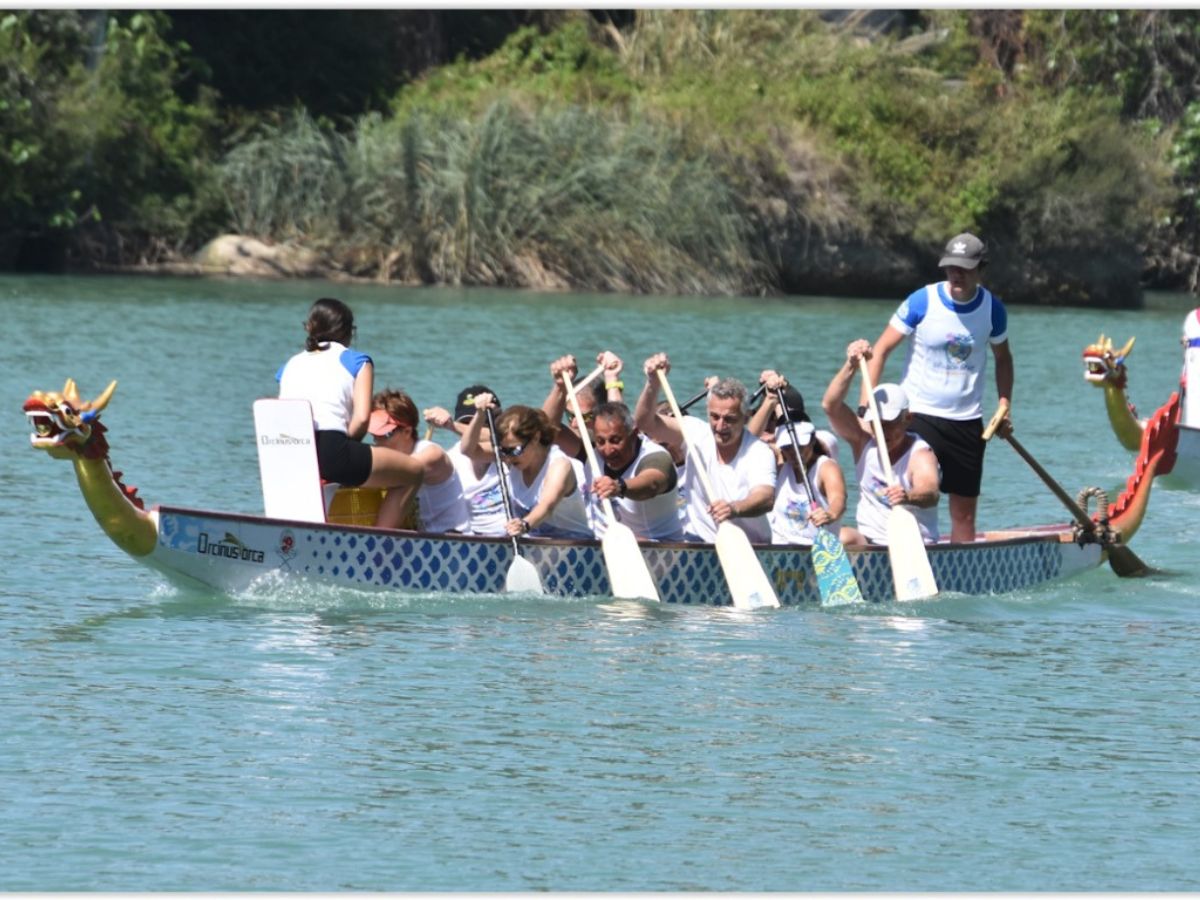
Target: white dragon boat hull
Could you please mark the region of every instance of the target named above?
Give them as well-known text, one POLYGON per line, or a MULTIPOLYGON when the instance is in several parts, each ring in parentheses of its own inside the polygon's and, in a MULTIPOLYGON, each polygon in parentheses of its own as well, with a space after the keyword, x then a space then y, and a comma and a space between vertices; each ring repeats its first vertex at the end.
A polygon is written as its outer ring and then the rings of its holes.
MULTIPOLYGON (((105 534, 131 557, 177 581, 200 584, 231 596, 287 580, 345 588, 418 593, 501 594, 515 549, 507 537, 465 536, 373 527, 380 492, 353 488, 338 488, 320 518, 289 513, 255 515, 159 505, 149 509, 111 465, 105 427, 98 418, 115 391, 115 381, 94 401, 84 401, 70 378, 61 392, 33 392, 22 407, 32 426, 31 447, 72 463, 82 496, 105 534)), ((1115 541, 1126 542, 1140 524, 1161 452, 1151 458, 1140 458, 1125 490, 1112 505, 1104 499, 1093 519, 1099 527, 1059 524, 985 533, 970 544, 937 543, 927 551, 940 592, 952 595, 983 595, 1025 590, 1099 566, 1115 541)), ((732 600, 718 553, 711 543, 653 542, 639 545, 664 603, 729 606, 732 600)), ((565 597, 608 596, 612 593, 600 541, 527 538, 521 542, 521 554, 536 569, 545 593, 565 597)), ((783 605, 822 602, 809 546, 759 545, 753 550, 783 605)), ((894 601, 893 577, 887 547, 859 547, 846 551, 863 597, 870 602, 894 601)))
MULTIPOLYGON (((179 576, 234 595, 280 579, 296 579, 338 587, 423 593, 503 594, 506 573, 514 555, 508 539, 387 530, 361 526, 309 523, 158 505, 149 515, 157 522, 157 540, 151 553, 139 559, 171 578, 179 576)), ((975 595, 1021 590, 1097 567, 1104 557, 1101 545, 1074 543, 1069 525, 993 534, 970 545, 934 544, 928 552, 940 590, 954 594, 975 595)), ((659 543, 643 545, 644 556, 665 603, 729 606, 732 602, 718 558, 712 544, 659 543)), ((522 544, 525 557, 536 567, 547 594, 567 597, 611 595, 600 542, 529 539, 522 544)), ((782 603, 792 605, 821 602, 809 547, 764 545, 754 548, 782 603)), ((870 547, 848 552, 865 600, 890 602, 894 598, 892 574, 886 547, 870 547)))

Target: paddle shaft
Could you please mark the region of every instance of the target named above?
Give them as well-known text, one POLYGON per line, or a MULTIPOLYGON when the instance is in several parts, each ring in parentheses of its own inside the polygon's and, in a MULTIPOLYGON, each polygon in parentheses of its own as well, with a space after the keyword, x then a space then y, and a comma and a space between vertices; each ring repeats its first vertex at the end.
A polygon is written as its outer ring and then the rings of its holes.
POLYGON ((1009 442, 1018 453, 1031 467, 1071 513, 1079 524, 1090 532, 1095 529, 1096 524, 1077 503, 1057 482, 1024 447, 1012 434, 1001 434, 1003 438, 1009 442))
MULTIPOLYGON (((502 498, 506 519, 511 521, 513 517, 511 502, 506 481, 506 470, 500 455, 499 446, 499 439, 496 433, 494 417, 490 406, 485 412, 491 437, 493 453, 497 468, 502 498)), ((515 553, 520 557, 520 549, 516 535, 512 535, 511 539, 515 553)))
POLYGON ((682 412, 677 402, 670 385, 663 370, 658 368, 657 373, 666 398, 676 420, 681 422, 680 429, 687 456, 692 459, 694 469, 708 498, 710 503, 717 499, 702 460, 688 439, 686 429, 682 424, 682 412))
POLYGON ((882 424, 866 360, 863 356, 859 360, 861 374, 865 385, 872 416, 872 424, 877 443, 877 447, 882 465, 889 485, 894 485, 897 480, 892 468, 882 424))
MULTIPOLYGON (((1073 515, 1080 526, 1089 533, 1095 533, 1097 525, 1076 502, 1031 455, 1011 433, 1011 428, 1000 432, 1002 436, 1034 470, 1055 495, 1073 515)), ((1110 564, 1116 574, 1122 577, 1151 574, 1152 570, 1125 544, 1109 543, 1105 545, 1108 552, 1110 564)))
POLYGON ((811 507, 819 505, 809 481, 808 470, 803 458, 803 450, 798 439, 792 419, 786 405, 782 388, 777 388, 776 393, 780 407, 780 411, 789 435, 792 441, 800 467, 805 490, 811 507))
POLYGON ((587 385, 597 377, 604 372, 604 365, 599 365, 594 369, 574 386, 574 390, 578 391, 587 385))
MULTIPOLYGON (((593 474, 593 478, 597 479, 603 475, 603 470, 596 456, 591 438, 578 403, 577 390, 573 385, 569 373, 563 372, 563 381, 567 391, 567 397, 572 413, 576 418, 580 440, 583 445, 588 462, 593 474)), ((615 522, 615 514, 611 502, 608 498, 602 498, 601 504, 609 523, 615 522)))

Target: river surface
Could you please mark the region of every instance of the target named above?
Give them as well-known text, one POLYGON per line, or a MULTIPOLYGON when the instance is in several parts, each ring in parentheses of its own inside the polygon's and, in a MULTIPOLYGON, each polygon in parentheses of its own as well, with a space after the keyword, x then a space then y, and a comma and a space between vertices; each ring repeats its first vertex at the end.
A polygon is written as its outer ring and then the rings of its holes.
MULTIPOLYGON (((1162 572, 1144 580, 1119 579, 1107 568, 1025 593, 831 610, 789 609, 749 614, 707 607, 656 608, 604 598, 524 599, 279 588, 233 597, 173 587, 111 546, 84 507, 69 465, 30 449, 21 404, 32 389, 60 389, 69 375, 90 398, 115 377, 120 385, 105 415, 115 465, 148 502, 255 513, 261 510, 250 403, 275 392, 274 371, 299 346, 308 303, 327 292, 349 301, 358 316, 358 346, 375 356, 378 385, 404 386, 421 406, 450 405, 460 387, 483 380, 507 403, 541 404, 553 357, 613 349, 627 362, 627 395, 641 388, 640 361, 659 349, 671 353, 676 394, 690 397, 706 373, 735 374, 753 385, 764 366, 782 369, 803 392, 820 425, 819 398, 851 338, 876 338, 896 303, 823 299, 675 299, 193 280, 3 277, 0 298, 11 332, 0 369, 3 405, 0 613, 0 889, 11 891, 279 890, 466 891, 867 891, 1200 890, 1199 494, 1157 486, 1134 551, 1162 572)), ((1103 331, 1119 342, 1135 334, 1129 394, 1146 416, 1178 385, 1184 297, 1156 296, 1142 312, 1010 309, 1017 435, 1071 493, 1092 484, 1116 494, 1132 465, 1106 424, 1101 392, 1082 381, 1081 350, 1103 331)), ((1009 446, 989 449, 979 525, 992 528, 1066 520, 1064 509, 1009 446)))

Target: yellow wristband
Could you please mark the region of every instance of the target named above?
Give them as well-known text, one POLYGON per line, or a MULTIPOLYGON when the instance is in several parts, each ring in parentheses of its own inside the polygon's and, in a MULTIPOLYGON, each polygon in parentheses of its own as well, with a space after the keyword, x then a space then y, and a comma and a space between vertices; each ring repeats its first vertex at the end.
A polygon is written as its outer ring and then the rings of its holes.
POLYGON ((624 383, 620 380, 614 381, 606 382, 605 386, 606 390, 610 390, 614 389, 623 390, 624 388, 624 383))

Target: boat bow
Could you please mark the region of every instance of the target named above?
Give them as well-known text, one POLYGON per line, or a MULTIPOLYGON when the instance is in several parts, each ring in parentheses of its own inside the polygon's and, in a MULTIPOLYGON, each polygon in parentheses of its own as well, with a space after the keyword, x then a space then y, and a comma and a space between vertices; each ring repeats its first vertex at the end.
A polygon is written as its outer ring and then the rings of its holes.
POLYGON ((153 552, 157 539, 157 524, 152 513, 147 512, 134 487, 125 486, 121 481, 122 474, 111 467, 105 426, 100 423, 98 416, 114 394, 117 382, 113 381, 99 397, 91 401, 81 401, 75 381, 68 379, 61 392, 34 391, 23 404, 23 410, 32 427, 31 445, 54 458, 72 461, 81 492, 91 512, 103 530, 118 547, 135 557, 145 557, 153 552))

